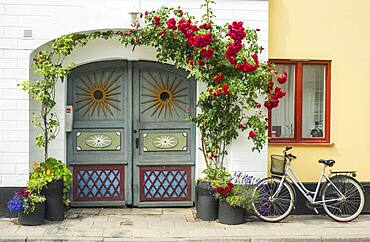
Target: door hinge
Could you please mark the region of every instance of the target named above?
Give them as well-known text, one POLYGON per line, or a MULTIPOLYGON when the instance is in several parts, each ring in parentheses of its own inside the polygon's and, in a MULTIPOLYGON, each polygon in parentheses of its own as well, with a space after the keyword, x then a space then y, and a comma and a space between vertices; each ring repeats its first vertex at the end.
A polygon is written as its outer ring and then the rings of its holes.
POLYGON ((135 146, 137 150, 139 147, 139 138, 135 138, 135 146))

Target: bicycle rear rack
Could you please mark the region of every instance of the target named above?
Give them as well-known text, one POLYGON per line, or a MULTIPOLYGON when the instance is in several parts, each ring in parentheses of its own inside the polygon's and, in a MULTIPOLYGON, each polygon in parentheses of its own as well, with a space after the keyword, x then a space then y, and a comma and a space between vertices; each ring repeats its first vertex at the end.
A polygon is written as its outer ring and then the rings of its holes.
POLYGON ((333 175, 337 175, 344 174, 349 176, 356 177, 356 171, 331 171, 330 169, 330 176, 333 175))

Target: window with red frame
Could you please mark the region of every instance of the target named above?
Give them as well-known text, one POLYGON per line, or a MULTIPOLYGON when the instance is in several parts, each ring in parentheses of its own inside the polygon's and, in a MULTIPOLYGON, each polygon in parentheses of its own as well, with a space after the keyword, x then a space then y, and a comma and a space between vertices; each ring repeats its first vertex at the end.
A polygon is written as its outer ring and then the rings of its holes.
POLYGON ((286 92, 286 96, 281 100, 278 107, 269 112, 269 131, 270 143, 330 143, 330 81, 331 61, 302 61, 280 60, 269 60, 276 65, 276 68, 279 73, 288 72, 288 82, 283 85, 279 85, 282 90, 286 92))

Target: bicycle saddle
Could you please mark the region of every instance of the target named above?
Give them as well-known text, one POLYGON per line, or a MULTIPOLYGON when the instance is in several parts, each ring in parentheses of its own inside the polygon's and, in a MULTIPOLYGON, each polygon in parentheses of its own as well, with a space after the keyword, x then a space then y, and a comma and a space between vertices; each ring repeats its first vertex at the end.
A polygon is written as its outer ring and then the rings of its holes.
POLYGON ((332 159, 327 159, 329 160, 325 159, 320 159, 318 162, 326 165, 330 167, 332 167, 335 163, 336 162, 332 159))

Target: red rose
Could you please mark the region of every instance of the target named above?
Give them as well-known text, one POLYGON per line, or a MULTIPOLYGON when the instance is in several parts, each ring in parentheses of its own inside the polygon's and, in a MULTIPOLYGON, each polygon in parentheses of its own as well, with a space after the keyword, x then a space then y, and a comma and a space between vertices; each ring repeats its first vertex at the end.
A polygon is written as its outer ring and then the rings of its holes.
POLYGON ((168 19, 166 23, 168 28, 174 30, 176 30, 177 29, 176 24, 176 20, 173 18, 169 18, 171 19, 168 19))
POLYGON ((227 56, 226 59, 232 64, 236 64, 236 59, 230 56, 227 56))
POLYGON ((149 13, 148 11, 145 11, 144 16, 145 14, 145 18, 147 18, 149 13))
POLYGON ((160 18, 158 16, 154 16, 153 20, 155 25, 158 26, 160 25, 160 18))
POLYGON ((226 96, 227 95, 229 94, 229 85, 226 84, 222 86, 223 92, 226 96))
POLYGON ((249 133, 249 138, 253 138, 252 139, 255 137, 255 133, 252 129, 249 133))
POLYGON ((195 64, 194 61, 193 57, 192 59, 191 57, 188 61, 188 64, 192 66, 195 64))
POLYGON ((251 56, 255 63, 253 64, 248 63, 247 60, 244 60, 243 64, 237 64, 235 67, 236 69, 241 71, 244 72, 250 72, 255 71, 258 67, 259 63, 258 56, 255 54, 254 54, 251 56))
POLYGON ((213 56, 214 52, 214 50, 212 48, 206 49, 203 48, 201 54, 201 56, 207 59, 208 60, 213 56))
POLYGON ((222 91, 220 90, 216 90, 216 96, 221 96, 222 95, 222 91))
POLYGON ((163 29, 157 34, 160 35, 166 36, 166 29, 165 28, 161 28, 163 29))
POLYGON ((244 124, 239 124, 239 129, 244 129, 245 128, 244 124))
POLYGON ((195 37, 191 36, 187 39, 189 40, 187 41, 189 46, 193 46, 194 44, 194 38, 195 37))
POLYGON ((213 40, 212 35, 211 33, 206 33, 208 34, 203 34, 194 36, 193 44, 194 46, 199 48, 203 48, 210 44, 212 41, 213 40))
POLYGON ((200 59, 199 58, 198 63, 200 66, 204 66, 205 64, 206 63, 202 60, 200 59))
POLYGON ((287 72, 283 72, 283 74, 279 77, 277 79, 278 83, 282 84, 286 83, 288 79, 287 78, 287 72))
POLYGON ((255 104, 255 108, 259 108, 257 109, 261 108, 261 104, 257 102, 255 104))
POLYGON ((209 90, 210 96, 214 96, 213 91, 213 89, 209 89, 208 92, 209 90))
POLYGON ((243 26, 243 22, 238 22, 234 21, 231 25, 228 26, 228 31, 226 35, 228 36, 235 41, 240 41, 246 37, 246 35, 245 30, 243 26))
POLYGON ((212 25, 209 23, 205 23, 199 26, 200 29, 204 29, 208 30, 212 28, 212 25))
POLYGON ((235 43, 231 43, 233 42, 228 43, 228 46, 225 54, 226 54, 227 58, 228 56, 231 57, 236 56, 238 52, 242 49, 242 45, 241 41, 236 41, 235 43))
POLYGON ((222 80, 224 79, 224 74, 221 72, 219 72, 214 78, 214 80, 217 84, 222 80))

